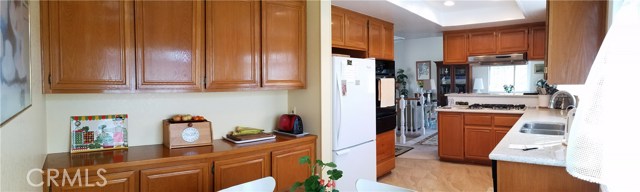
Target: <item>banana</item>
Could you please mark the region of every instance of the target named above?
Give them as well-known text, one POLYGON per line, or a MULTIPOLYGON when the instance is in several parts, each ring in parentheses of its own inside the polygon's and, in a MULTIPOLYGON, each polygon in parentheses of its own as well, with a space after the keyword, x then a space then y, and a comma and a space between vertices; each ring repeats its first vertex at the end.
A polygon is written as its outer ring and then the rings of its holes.
POLYGON ((233 131, 232 131, 228 134, 235 136, 245 135, 249 135, 258 134, 263 132, 263 130, 257 129, 245 129, 247 130, 243 130, 237 131, 239 130, 233 131))
POLYGON ((255 130, 264 131, 264 129, 255 128, 247 127, 237 126, 236 129, 237 132, 240 132, 246 130, 255 130))

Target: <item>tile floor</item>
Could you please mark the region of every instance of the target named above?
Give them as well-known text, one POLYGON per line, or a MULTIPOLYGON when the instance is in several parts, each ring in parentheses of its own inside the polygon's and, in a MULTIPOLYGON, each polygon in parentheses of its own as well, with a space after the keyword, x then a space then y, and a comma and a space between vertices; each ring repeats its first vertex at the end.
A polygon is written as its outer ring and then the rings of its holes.
POLYGON ((493 191, 491 173, 491 167, 487 166, 442 162, 438 160, 437 150, 437 146, 424 145, 416 144, 411 145, 414 149, 396 158, 396 167, 390 174, 378 178, 379 182, 385 183, 419 191, 477 191, 482 192, 493 191))

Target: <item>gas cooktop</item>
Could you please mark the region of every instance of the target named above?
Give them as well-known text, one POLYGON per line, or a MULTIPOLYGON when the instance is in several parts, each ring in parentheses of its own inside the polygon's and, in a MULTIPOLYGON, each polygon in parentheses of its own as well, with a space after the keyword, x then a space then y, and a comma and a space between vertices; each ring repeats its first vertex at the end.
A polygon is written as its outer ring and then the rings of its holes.
POLYGON ((503 110, 523 110, 527 107, 523 104, 517 104, 519 105, 510 104, 476 104, 469 105, 468 109, 484 109, 503 110))

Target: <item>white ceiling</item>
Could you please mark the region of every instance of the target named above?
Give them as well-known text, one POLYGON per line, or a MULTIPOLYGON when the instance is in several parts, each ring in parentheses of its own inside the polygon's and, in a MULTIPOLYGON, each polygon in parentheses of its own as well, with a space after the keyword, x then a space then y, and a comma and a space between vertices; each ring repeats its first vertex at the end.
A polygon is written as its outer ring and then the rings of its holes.
POLYGON ((441 36, 442 31, 466 29, 528 23, 544 21, 546 16, 546 0, 454 0, 455 5, 449 7, 443 5, 444 0, 336 0, 332 0, 332 4, 337 6, 394 23, 394 28, 395 36, 411 39, 428 37, 441 36))

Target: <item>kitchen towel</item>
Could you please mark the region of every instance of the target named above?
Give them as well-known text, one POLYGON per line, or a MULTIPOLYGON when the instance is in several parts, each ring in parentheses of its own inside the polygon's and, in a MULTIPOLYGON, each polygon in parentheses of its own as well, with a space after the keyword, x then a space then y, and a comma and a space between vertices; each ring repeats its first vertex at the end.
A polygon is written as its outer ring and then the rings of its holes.
POLYGON ((378 99, 380 102, 380 107, 384 107, 393 106, 395 105, 395 79, 393 78, 380 78, 378 86, 379 86, 378 99))

